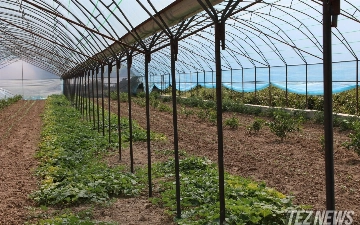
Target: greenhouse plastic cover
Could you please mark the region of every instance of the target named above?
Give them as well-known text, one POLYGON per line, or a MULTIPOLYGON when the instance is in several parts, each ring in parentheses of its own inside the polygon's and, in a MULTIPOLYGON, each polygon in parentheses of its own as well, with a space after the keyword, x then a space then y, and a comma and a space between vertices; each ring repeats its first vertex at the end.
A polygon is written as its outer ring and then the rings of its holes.
MULTIPOLYGON (((91 0, 87 1, 73 0, 61 0, 57 1, 43 0, 26 1, 8 0, 0 3, 0 21, 2 40, 0 44, 1 55, 0 66, 8 64, 14 56, 44 69, 65 79, 77 76, 77 68, 91 69, 99 65, 96 60, 107 61, 114 61, 116 57, 126 66, 126 53, 120 42, 132 47, 134 51, 131 71, 135 76, 144 77, 144 46, 148 47, 153 39, 155 42, 149 66, 150 81, 149 88, 166 89, 171 83, 169 34, 176 34, 184 23, 189 26, 179 34, 179 47, 176 65, 176 89, 183 91, 190 90, 198 85, 211 88, 215 87, 214 30, 212 18, 195 1, 151 0, 91 0), (169 27, 162 31, 157 22, 160 22, 159 14, 169 27), (138 44, 134 39, 135 30, 142 39, 138 44), (66 21, 64 18, 77 22, 83 26, 66 21)), ((226 21, 225 50, 221 51, 223 86, 239 92, 253 92, 272 85, 294 93, 319 95, 323 94, 322 43, 322 2, 314 0, 297 0, 229 1, 211 0, 219 15, 226 9, 227 3, 236 8, 226 21)), ((338 19, 338 27, 332 29, 333 57, 333 92, 338 93, 358 86, 358 55, 360 51, 360 1, 342 0, 341 5, 341 13, 338 19)), ((115 76, 114 67, 111 77, 115 76)))

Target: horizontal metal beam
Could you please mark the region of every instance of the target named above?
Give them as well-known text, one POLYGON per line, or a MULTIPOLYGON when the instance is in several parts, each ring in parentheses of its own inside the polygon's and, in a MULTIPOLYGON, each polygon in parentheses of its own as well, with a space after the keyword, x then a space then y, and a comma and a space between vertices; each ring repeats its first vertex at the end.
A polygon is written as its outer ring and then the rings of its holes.
POLYGON ((114 38, 110 36, 104 34, 88 27, 82 24, 65 17, 59 14, 40 6, 32 2, 27 0, 23 0, 23 2, 25 2, 41 10, 51 14, 62 19, 63 19, 68 22, 74 24, 83 28, 91 32, 92 33, 94 33, 106 38, 120 45, 142 53, 144 53, 144 51, 138 49, 121 41, 117 40, 114 38))
POLYGON ((0 21, 3 21, 15 27, 25 31, 34 35, 50 42, 59 46, 67 49, 71 51, 84 56, 98 62, 102 63, 102 61, 98 59, 91 56, 89 56, 83 53, 73 49, 64 45, 54 41, 41 35, 30 30, 17 25, 4 19, 0 18, 0 21))

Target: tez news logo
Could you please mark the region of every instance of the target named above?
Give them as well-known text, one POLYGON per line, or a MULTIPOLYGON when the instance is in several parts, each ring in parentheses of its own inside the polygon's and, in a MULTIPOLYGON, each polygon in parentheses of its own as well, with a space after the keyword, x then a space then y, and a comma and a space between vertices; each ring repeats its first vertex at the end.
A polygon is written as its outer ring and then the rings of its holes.
POLYGON ((286 214, 288 214, 288 219, 286 223, 284 224, 289 225, 349 225, 353 224, 353 221, 354 211, 331 211, 333 210, 316 211, 294 210, 295 211, 290 211, 286 214))

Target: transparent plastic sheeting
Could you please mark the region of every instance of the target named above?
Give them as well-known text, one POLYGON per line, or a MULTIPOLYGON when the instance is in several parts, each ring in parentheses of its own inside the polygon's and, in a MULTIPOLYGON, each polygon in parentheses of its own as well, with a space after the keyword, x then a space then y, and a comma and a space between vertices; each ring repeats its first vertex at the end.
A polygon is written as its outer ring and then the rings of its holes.
MULTIPOLYGON (((226 70, 222 70, 222 85, 229 89, 240 92, 255 92, 267 88, 270 84, 283 90, 299 94, 319 95, 323 95, 323 64, 316 64, 314 65, 280 66, 278 67, 262 67, 226 70)), ((333 93, 337 93, 349 90, 355 88, 357 84, 357 61, 333 63, 333 93)), ((208 88, 216 88, 216 71, 205 72, 185 73, 176 74, 176 89, 182 91, 188 91, 196 87, 197 85, 208 88)), ((162 90, 168 88, 171 83, 171 76, 167 74, 159 76, 151 76, 149 81, 151 89, 155 87, 162 90)))
MULTIPOLYGON (((3 89, 15 95, 22 95, 24 99, 43 99, 52 94, 62 94, 62 81, 59 79, 54 79, 32 80, 24 80, 18 79, 16 80, 0 80, 0 90, 3 89)), ((2 96, 0 93, 0 98, 2 96)))
POLYGON ((7 90, 3 88, 0 88, 0 99, 4 99, 13 97, 15 95, 11 93, 7 90))

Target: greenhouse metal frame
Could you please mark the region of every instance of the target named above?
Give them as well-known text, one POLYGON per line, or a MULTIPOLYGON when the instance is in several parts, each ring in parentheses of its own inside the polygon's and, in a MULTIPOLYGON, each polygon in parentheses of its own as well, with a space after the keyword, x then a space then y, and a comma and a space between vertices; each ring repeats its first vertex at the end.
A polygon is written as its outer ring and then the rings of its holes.
MULTIPOLYGON (((136 73, 144 79, 146 98, 148 167, 149 196, 152 196, 150 133, 150 106, 149 95, 152 87, 157 82, 151 82, 151 78, 159 77, 163 85, 165 76, 169 77, 167 87, 171 86, 172 91, 177 211, 177 217, 181 218, 180 197, 180 181, 177 112, 176 98, 177 86, 180 87, 179 74, 197 74, 197 81, 195 86, 199 84, 199 74, 211 71, 215 76, 212 86, 216 88, 220 216, 220 224, 225 222, 225 199, 223 150, 222 95, 223 78, 222 73, 226 70, 231 71, 231 89, 233 85, 233 70, 255 67, 255 94, 257 90, 256 70, 261 67, 269 70, 269 85, 271 81, 270 70, 274 67, 283 65, 286 69, 286 94, 288 90, 288 67, 292 65, 306 65, 306 95, 308 95, 307 82, 308 77, 307 66, 315 62, 323 65, 323 78, 326 181, 326 210, 335 210, 332 108, 333 81, 332 77, 333 55, 333 44, 336 39, 337 47, 348 52, 349 60, 354 62, 356 79, 350 81, 356 84, 356 99, 358 111, 358 44, 348 32, 341 32, 340 19, 350 21, 356 25, 360 23, 360 7, 347 0, 336 0, 317 1, 289 0, 251 0, 247 1, 233 0, 183 0, 171 1, 149 0, 145 1, 137 0, 127 4, 134 7, 134 13, 122 8, 125 2, 112 0, 86 1, 74 0, 68 1, 22 0, 0 0, 0 68, 5 67, 20 59, 57 75, 63 79, 63 92, 88 120, 92 120, 94 126, 105 136, 104 117, 104 84, 107 76, 109 101, 110 97, 111 71, 116 71, 116 87, 118 98, 118 126, 120 127, 119 81, 121 68, 125 66, 127 70, 129 113, 131 173, 134 171, 132 142, 131 73, 136 73), (315 33, 308 24, 309 19, 322 31, 315 33), (95 111, 95 102, 102 107, 102 112, 95 111), (315 10, 310 13, 302 11, 304 7, 315 10), (99 80, 101 80, 101 98, 99 99, 99 80), (302 40, 296 39, 295 34, 302 35, 302 40), (255 37, 262 42, 262 46, 255 42, 255 37), (288 50, 295 57, 287 57, 288 50), (299 15, 307 18, 303 22, 299 15), (93 106, 90 112, 91 100, 93 106), (97 96, 95 101, 94 89, 97 96), (320 33, 323 39, 318 38, 320 33)), ((119 159, 124 160, 121 150, 121 137, 119 128, 119 159)))

